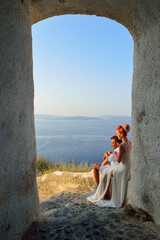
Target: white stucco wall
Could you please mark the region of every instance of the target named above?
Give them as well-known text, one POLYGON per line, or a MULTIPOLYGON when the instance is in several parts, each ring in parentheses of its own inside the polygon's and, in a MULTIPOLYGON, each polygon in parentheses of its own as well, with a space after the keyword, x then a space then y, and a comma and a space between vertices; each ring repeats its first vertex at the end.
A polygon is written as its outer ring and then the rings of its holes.
POLYGON ((160 21, 152 22, 149 27, 142 33, 140 38, 135 42, 134 59, 134 73, 132 89, 132 161, 132 178, 130 182, 128 196, 132 205, 143 209, 153 216, 155 221, 160 224, 160 185, 160 31, 158 30, 160 26, 160 21))
POLYGON ((26 229, 29 227, 32 222, 39 215, 39 204, 36 184, 35 163, 36 154, 35 153, 35 137, 34 126, 33 103, 33 89, 32 66, 32 49, 29 6, 27 1, 22 2, 15 0, 9 0, 5 1, 1 1, 0 8, 0 92, 0 239, 6 240, 10 239, 14 240, 18 240, 26 229))

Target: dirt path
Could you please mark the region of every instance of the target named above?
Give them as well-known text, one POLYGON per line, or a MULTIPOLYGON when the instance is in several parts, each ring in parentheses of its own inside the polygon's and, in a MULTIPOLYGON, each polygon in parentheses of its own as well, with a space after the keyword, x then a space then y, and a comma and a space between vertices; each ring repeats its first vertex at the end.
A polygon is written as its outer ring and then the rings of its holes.
POLYGON ((154 223, 150 221, 143 221, 149 218, 143 213, 138 216, 130 206, 118 209, 108 208, 102 208, 98 207, 93 204, 86 201, 86 197, 89 194, 84 194, 77 192, 70 192, 64 191, 54 195, 46 201, 46 199, 42 199, 41 208, 42 218, 37 222, 33 223, 31 227, 28 231, 23 238, 23 240, 39 240, 43 239, 50 240, 58 240, 62 239, 66 240, 77 239, 105 240, 103 239, 118 240, 153 240, 160 240, 160 227, 154 223))

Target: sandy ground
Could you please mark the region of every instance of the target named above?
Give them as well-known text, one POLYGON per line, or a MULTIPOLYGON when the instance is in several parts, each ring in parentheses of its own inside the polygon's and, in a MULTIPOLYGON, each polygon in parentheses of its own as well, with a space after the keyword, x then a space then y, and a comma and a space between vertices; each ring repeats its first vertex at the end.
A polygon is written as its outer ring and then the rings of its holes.
POLYGON ((146 213, 142 212, 135 212, 130 205, 128 205, 119 209, 107 208, 102 208, 98 207, 91 203, 86 200, 86 197, 92 193, 84 194, 80 192, 75 192, 63 191, 56 194, 51 197, 40 197, 41 203, 41 218, 38 222, 34 222, 30 228, 26 233, 22 239, 25 240, 39 240, 43 239, 50 240, 58 240, 62 239, 66 240, 73 239, 90 239, 97 240, 101 239, 120 240, 131 240, 129 239, 138 240, 160 240, 160 226, 152 222, 150 218, 146 213))

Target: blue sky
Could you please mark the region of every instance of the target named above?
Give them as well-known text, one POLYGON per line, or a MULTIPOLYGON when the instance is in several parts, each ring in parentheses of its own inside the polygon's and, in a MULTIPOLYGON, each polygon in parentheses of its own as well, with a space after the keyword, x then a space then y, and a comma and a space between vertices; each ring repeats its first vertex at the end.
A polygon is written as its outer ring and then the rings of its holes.
POLYGON ((132 37, 126 28, 115 21, 105 18, 93 16, 79 15, 63 15, 44 20, 32 26, 33 50, 33 68, 34 76, 35 98, 34 104, 35 114, 44 114, 66 116, 91 116, 118 115, 131 116, 131 91, 133 68, 133 41, 132 37))

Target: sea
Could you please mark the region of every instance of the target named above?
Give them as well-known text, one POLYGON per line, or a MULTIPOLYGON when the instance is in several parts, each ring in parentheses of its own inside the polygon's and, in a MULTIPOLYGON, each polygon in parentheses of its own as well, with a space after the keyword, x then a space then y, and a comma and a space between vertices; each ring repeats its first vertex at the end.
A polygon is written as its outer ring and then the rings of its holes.
MULTIPOLYGON (((69 163, 69 162, 74 161, 77 165, 83 161, 84 165, 86 162, 89 164, 97 162, 101 163, 103 160, 103 156, 105 151, 113 150, 111 146, 111 137, 116 134, 116 128, 118 125, 129 124, 131 127, 131 117, 125 116, 113 116, 91 117, 76 116, 74 117, 64 117, 44 115, 35 115, 36 144, 37 148, 37 156, 44 156, 53 163, 57 161, 69 163)), ((131 141, 131 133, 129 133, 128 137, 131 141)))

